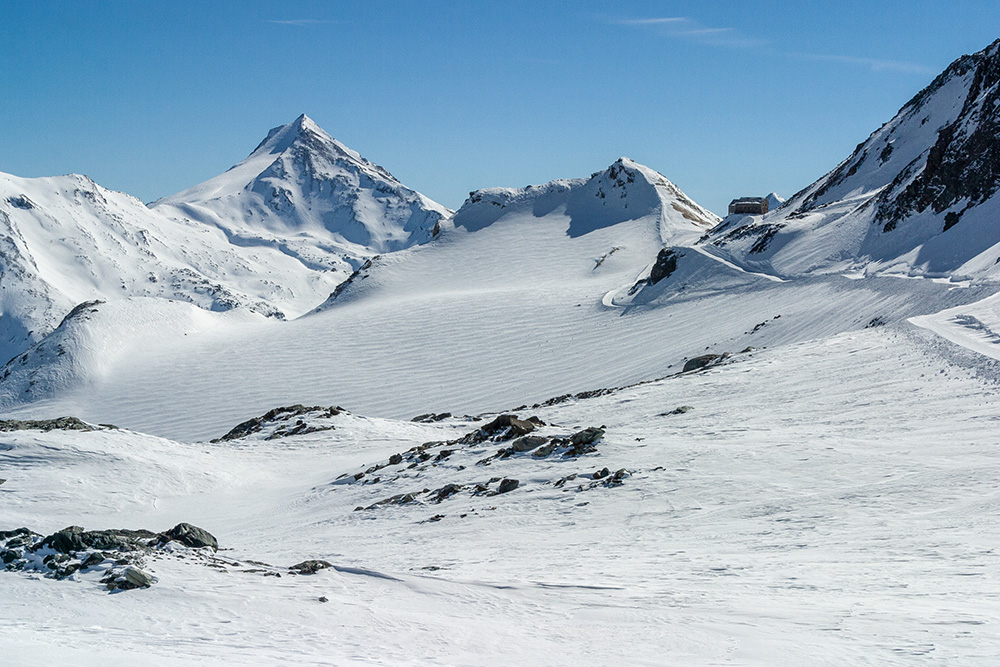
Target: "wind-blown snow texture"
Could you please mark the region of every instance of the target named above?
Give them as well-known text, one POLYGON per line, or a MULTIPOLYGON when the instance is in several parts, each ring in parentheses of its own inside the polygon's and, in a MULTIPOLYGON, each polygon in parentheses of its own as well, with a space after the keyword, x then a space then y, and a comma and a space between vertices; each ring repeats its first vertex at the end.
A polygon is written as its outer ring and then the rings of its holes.
POLYGON ((5 362, 49 334, 72 308, 85 301, 148 297, 184 301, 214 312, 243 308, 271 318, 295 317, 313 308, 372 254, 428 241, 449 211, 397 182, 385 170, 361 158, 304 117, 272 131, 251 156, 216 179, 154 204, 152 210, 130 195, 104 189, 83 175, 29 179, 0 174, 0 356, 5 362))
POLYGON ((0 403, 7 418, 70 415, 123 428, 44 432, 35 424, 0 421, 0 531, 26 527, 39 535, 0 532, 0 559, 17 571, 0 572, 3 662, 199 664, 502 664, 983 665, 1000 653, 996 422, 1000 422, 1000 296, 996 293, 998 44, 955 63, 835 170, 786 202, 772 192, 767 215, 714 217, 655 171, 624 158, 587 178, 475 191, 455 214, 410 190, 303 118, 273 130, 249 158, 213 180, 148 206, 77 176, 33 180, 0 175, 0 346, 14 357, 0 369, 0 403), (100 583, 116 560, 25 546, 67 526, 159 530, 190 521, 219 537, 220 552, 168 546, 137 555, 152 587, 108 592, 100 583))

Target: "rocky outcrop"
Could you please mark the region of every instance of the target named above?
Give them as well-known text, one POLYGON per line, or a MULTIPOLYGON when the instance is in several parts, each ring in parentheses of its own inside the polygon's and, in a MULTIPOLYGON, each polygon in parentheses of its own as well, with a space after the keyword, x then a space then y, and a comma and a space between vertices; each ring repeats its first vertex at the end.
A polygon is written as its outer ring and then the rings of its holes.
MULTIPOLYGON (((54 430, 96 431, 98 428, 86 423, 75 417, 67 417, 43 420, 0 420, 0 432, 4 432, 24 430, 39 430, 48 432, 54 430)), ((108 425, 107 428, 115 428, 108 425)))
POLYGON ((146 530, 116 529, 88 531, 79 526, 69 526, 45 537, 24 527, 0 532, 0 556, 5 570, 35 572, 51 578, 63 579, 79 573, 95 572, 109 591, 148 588, 156 582, 156 578, 142 569, 146 559, 159 553, 179 548, 198 550, 191 553, 214 553, 218 547, 217 539, 205 530, 187 523, 181 523, 166 531, 159 533, 146 530))
POLYGON ((328 407, 315 406, 309 407, 298 404, 291 406, 275 408, 262 415, 241 423, 219 438, 212 440, 213 443, 241 439, 264 431, 269 428, 274 429, 263 439, 268 440, 334 429, 334 425, 330 424, 323 425, 307 423, 303 417, 308 416, 312 419, 329 419, 345 412, 340 406, 328 407))

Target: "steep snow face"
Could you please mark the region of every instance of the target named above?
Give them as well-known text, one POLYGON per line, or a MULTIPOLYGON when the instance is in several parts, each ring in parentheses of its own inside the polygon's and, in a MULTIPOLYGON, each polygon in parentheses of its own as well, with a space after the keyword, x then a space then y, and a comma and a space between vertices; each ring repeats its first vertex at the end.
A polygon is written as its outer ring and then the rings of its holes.
POLYGON ((1000 206, 1000 40, 981 52, 958 59, 829 174, 792 197, 786 205, 764 215, 729 221, 714 232, 712 242, 746 265, 770 269, 780 274, 838 271, 901 272, 913 275, 971 277, 993 280, 1000 279, 1000 269, 993 268, 1000 254, 1000 228, 995 224, 1000 206))
POLYGON ((649 218, 653 220, 663 244, 676 245, 691 243, 719 221, 718 217, 695 203, 661 174, 623 156, 604 171, 593 173, 589 179, 558 180, 542 185, 517 189, 493 188, 474 191, 455 215, 454 224, 473 232, 490 225, 509 213, 530 211, 535 217, 544 217, 554 212, 563 213, 570 219, 566 234, 571 237, 577 237, 630 220, 649 218))
POLYGON ((401 184, 386 170, 370 162, 331 137, 304 114, 291 123, 273 129, 249 157, 226 172, 199 185, 151 204, 152 208, 172 216, 185 217, 223 229, 235 244, 277 246, 306 264, 342 269, 345 259, 356 268, 365 257, 426 242, 436 234, 440 223, 451 211, 401 184))
POLYGON ((273 129, 248 159, 218 177, 149 208, 134 197, 102 188, 84 175, 29 179, 0 175, 0 363, 21 354, 52 331, 72 308, 83 302, 148 297, 179 300, 213 312, 244 308, 272 318, 295 317, 314 308, 371 255, 430 240, 449 211, 397 182, 390 174, 329 137, 304 115, 291 124, 273 129))
POLYGON ((288 292, 289 267, 275 258, 232 246, 221 233, 196 225, 171 221, 151 212, 136 198, 102 188, 84 175, 26 179, 0 173, 0 354, 5 362, 54 329, 74 305, 91 300, 113 300, 131 296, 157 297, 188 302, 206 310, 221 311, 244 307, 268 316, 282 316, 281 294, 288 292))

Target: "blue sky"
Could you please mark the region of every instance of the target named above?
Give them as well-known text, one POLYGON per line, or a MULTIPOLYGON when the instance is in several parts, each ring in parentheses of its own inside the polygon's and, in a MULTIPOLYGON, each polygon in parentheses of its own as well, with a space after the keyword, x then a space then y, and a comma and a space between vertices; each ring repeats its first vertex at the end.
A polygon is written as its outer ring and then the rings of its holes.
POLYGON ((448 206, 458 207, 472 188, 520 185, 591 174, 624 154, 665 174, 700 203, 719 213, 733 196, 778 192, 786 196, 827 172, 956 57, 980 50, 1000 36, 1000 14, 992 1, 879 1, 547 2, 231 1, 192 2, 0 0, 0 170, 27 177, 82 172, 106 186, 152 200, 203 181, 244 158, 271 128, 306 113, 338 139, 390 170, 399 180, 448 206))

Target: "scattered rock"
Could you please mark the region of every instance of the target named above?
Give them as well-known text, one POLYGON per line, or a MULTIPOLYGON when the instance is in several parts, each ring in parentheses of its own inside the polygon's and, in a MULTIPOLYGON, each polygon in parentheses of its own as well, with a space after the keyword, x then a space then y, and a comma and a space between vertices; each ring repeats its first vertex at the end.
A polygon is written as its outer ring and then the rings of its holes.
POLYGON ((553 441, 547 444, 536 449, 532 452, 532 456, 542 458, 549 456, 554 451, 557 443, 553 441))
POLYGON ((705 368, 715 363, 722 358, 721 355, 711 354, 707 354, 689 359, 685 364, 683 368, 683 372, 688 372, 705 368))
MULTIPOLYGON (((133 566, 126 567, 123 575, 125 582, 132 588, 149 588, 154 582, 153 577, 147 573, 133 566)), ((119 584, 120 589, 127 587, 119 584)))
POLYGON ((314 574, 319 571, 324 569, 333 568, 332 564, 324 560, 306 560, 289 567, 289 571, 303 575, 314 574))
POLYGON ((392 455, 389 460, 389 465, 397 465, 403 462, 403 458, 402 455, 397 453, 392 455))
POLYGON ((694 407, 689 405, 684 405, 678 407, 671 411, 663 413, 661 413, 661 416, 678 415, 686 413, 694 409, 694 407))
POLYGON ((592 478, 595 479, 602 479, 607 477, 611 474, 610 470, 606 467, 597 472, 593 473, 592 478))
POLYGON ((431 413, 419 415, 411 419, 412 422, 423 423, 431 423, 440 421, 451 418, 452 414, 449 412, 446 412, 438 414, 431 413))
POLYGON ((329 601, 327 597, 323 596, 322 596, 318 598, 318 601, 321 603, 325 603, 329 601))
POLYGON ((0 420, 0 432, 5 432, 23 430, 37 430, 46 431, 59 430, 96 431, 97 429, 75 417, 60 417, 60 418, 44 420, 0 420))
POLYGON ((186 523, 180 523, 170 530, 160 535, 163 542, 173 540, 193 548, 210 547, 214 550, 218 551, 218 543, 216 538, 207 531, 196 526, 186 523))
POLYGON ((548 439, 541 436, 524 436, 511 443, 509 449, 515 452, 523 452, 530 451, 546 443, 548 439))
POLYGON ((519 480, 515 479, 508 479, 504 478, 500 483, 497 493, 502 494, 515 490, 519 485, 519 480))
POLYGON ((435 502, 439 503, 462 490, 463 486, 456 484, 447 484, 435 492, 435 502))
MULTIPOLYGON (((315 406, 309 407, 298 404, 291 406, 275 408, 261 416, 253 418, 239 424, 221 437, 211 441, 218 442, 240 439, 259 432, 272 423, 287 421, 308 413, 316 413, 315 418, 329 418, 340 414, 345 411, 340 406, 328 407, 315 406)), ((272 439, 333 429, 333 425, 323 426, 310 426, 301 420, 297 420, 295 424, 277 428, 267 439, 272 439)))

